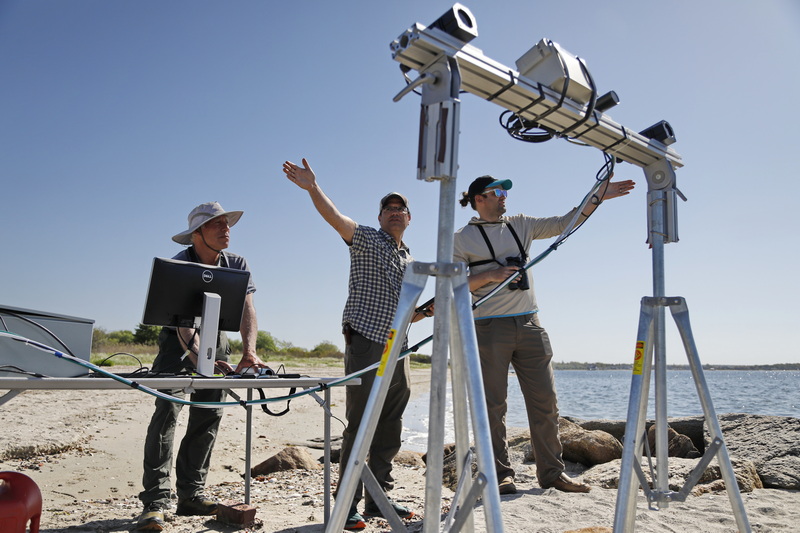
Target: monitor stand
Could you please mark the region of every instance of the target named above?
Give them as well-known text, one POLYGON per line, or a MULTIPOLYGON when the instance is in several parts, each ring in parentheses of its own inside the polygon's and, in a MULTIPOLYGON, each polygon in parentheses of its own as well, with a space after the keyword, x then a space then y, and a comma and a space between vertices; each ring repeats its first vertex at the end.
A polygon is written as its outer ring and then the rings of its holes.
POLYGON ((204 298, 203 309, 200 328, 200 340, 199 351, 197 355, 197 372, 201 375, 207 377, 213 377, 215 362, 219 320, 221 301, 221 297, 214 293, 204 293, 204 298))

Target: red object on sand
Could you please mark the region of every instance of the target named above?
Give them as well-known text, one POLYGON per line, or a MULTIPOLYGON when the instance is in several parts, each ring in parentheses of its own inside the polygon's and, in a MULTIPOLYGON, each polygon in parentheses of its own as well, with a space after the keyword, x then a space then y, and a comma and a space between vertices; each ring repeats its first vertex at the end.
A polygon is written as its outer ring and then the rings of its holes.
POLYGON ((40 522, 42 506, 42 498, 40 490, 37 485, 30 477, 18 472, 2 471, 0 475, 0 530, 4 533, 26 533, 28 524, 30 521, 30 533, 38 533, 40 522))

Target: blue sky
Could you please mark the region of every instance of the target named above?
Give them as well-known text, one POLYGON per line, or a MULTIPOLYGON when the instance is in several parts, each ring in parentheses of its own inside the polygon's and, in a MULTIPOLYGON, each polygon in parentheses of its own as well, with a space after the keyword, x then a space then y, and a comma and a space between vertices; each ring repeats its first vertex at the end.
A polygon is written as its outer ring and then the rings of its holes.
MULTIPOLYGON (((181 249, 169 237, 186 228, 186 214, 197 204, 211 200, 246 213, 232 232, 231 250, 248 258, 255 281, 259 329, 308 349, 325 340, 343 347, 339 323, 346 294, 348 249, 316 213, 306 194, 283 178, 281 162, 309 158, 323 188, 343 212, 363 224, 377 225, 378 198, 394 189, 409 196, 413 218, 405 239, 418 261, 435 261, 439 186, 415 179, 419 97, 411 94, 396 104, 391 99, 405 84, 388 44, 416 21, 428 25, 453 4, 441 1, 205 1, 1 0, 0 9, 0 176, 2 180, 5 260, 0 265, 0 304, 89 318, 105 330, 134 329, 141 319, 152 257, 171 257, 181 249)), ((677 171, 678 186, 689 200, 679 206, 680 243, 666 245, 666 293, 686 297, 701 361, 711 364, 787 363, 800 361, 800 350, 791 332, 798 322, 798 240, 793 225, 800 196, 794 130, 799 116, 794 99, 800 80, 800 6, 794 1, 559 2, 478 0, 464 3, 476 17, 479 36, 471 44, 507 67, 544 36, 585 60, 601 92, 615 89, 622 103, 608 113, 615 121, 637 131, 665 118, 673 127, 685 166, 677 171)), ((641 169, 622 163, 615 177, 635 179, 639 187, 629 196, 604 204, 586 225, 533 271, 543 323, 551 333, 556 361, 632 362, 641 296, 652 294, 651 254, 646 245, 646 184, 641 169)), ((580 201, 603 162, 600 151, 560 141, 531 145, 511 139, 497 124, 502 108, 466 93, 462 99, 458 191, 464 190, 473 178, 488 173, 515 181, 507 203, 509 212, 545 216, 562 214, 580 201)), ((671 320, 668 324, 668 363, 686 362, 671 320)), ((412 343, 431 333, 429 321, 411 327, 412 343)), ((457 207, 456 228, 465 224, 473 211, 457 207)), ((433 279, 422 296, 433 296, 433 279)))

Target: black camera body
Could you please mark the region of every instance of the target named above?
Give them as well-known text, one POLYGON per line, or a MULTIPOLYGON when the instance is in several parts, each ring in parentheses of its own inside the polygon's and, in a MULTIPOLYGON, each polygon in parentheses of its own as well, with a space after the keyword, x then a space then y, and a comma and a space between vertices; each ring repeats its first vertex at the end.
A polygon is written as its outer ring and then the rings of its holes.
POLYGON ((512 256, 510 257, 506 257, 506 266, 515 266, 520 267, 520 277, 508 285, 509 290, 529 290, 530 286, 527 273, 524 269, 525 264, 525 260, 518 256, 512 256))

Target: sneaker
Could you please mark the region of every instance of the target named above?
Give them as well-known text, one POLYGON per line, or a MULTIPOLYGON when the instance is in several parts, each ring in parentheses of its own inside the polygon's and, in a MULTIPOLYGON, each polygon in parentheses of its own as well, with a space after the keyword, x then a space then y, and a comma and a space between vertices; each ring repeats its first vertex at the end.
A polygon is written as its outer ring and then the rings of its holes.
POLYGON ((179 499, 177 506, 176 514, 182 516, 206 516, 216 514, 218 505, 216 501, 210 500, 201 494, 188 499, 182 500, 179 499))
MULTIPOLYGON (((398 516, 403 519, 409 519, 415 516, 415 513, 407 508, 389 499, 388 502, 398 516)), ((364 516, 369 518, 372 517, 383 517, 383 515, 376 503, 370 502, 365 507, 364 516)))
POLYGON ((138 519, 134 531, 161 531, 165 528, 164 507, 160 504, 155 502, 146 505, 142 513, 138 519))
POLYGON ((345 524, 344 529, 350 531, 357 531, 362 530, 366 528, 366 524, 361 514, 359 514, 355 507, 351 508, 351 509, 345 524))
POLYGON ((508 476, 504 478, 499 484, 499 494, 502 495, 516 494, 517 492, 516 486, 515 486, 513 477, 508 476))

